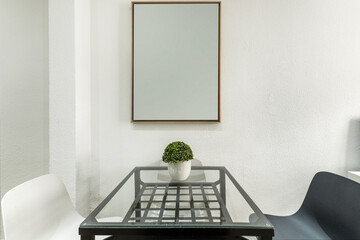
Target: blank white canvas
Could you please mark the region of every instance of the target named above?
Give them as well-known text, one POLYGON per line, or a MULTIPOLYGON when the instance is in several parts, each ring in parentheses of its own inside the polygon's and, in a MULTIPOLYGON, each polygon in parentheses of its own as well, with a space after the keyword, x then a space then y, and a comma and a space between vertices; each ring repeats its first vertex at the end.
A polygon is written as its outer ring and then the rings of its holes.
POLYGON ((219 9, 219 4, 134 4, 134 100, 133 104, 134 120, 218 120, 218 81, 219 9))

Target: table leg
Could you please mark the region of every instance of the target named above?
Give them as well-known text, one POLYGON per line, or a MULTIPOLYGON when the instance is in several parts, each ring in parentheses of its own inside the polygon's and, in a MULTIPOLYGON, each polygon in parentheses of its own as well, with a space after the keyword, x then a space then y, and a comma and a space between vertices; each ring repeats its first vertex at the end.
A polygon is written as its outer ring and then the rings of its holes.
MULTIPOLYGON (((135 196, 135 200, 140 191, 140 171, 138 170, 136 170, 134 174, 135 186, 135 195, 134 198, 135 196)), ((141 211, 135 211, 135 217, 138 218, 140 218, 141 217, 140 212, 141 211)), ((137 209, 141 208, 140 202, 139 204, 138 202, 135 208, 137 209)), ((138 220, 140 219, 136 220, 136 222, 140 222, 140 220, 138 220)))
POLYGON ((225 205, 226 205, 226 187, 225 183, 226 185, 225 172, 222 170, 220 170, 220 194, 225 205))
POLYGON ((81 240, 95 240, 95 236, 89 235, 81 235, 81 240))

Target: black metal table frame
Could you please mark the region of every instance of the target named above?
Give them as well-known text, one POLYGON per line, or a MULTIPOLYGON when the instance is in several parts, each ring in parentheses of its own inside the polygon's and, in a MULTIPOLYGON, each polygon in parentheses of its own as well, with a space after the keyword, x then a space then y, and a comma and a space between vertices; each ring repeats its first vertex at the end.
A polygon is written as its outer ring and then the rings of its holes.
MULTIPOLYGON (((191 186, 199 187, 204 198, 206 194, 204 189, 212 189, 219 202, 221 211, 220 221, 226 222, 226 226, 202 227, 200 223, 197 226, 184 224, 180 227, 169 224, 165 226, 160 224, 154 224, 148 227, 140 227, 122 226, 112 223, 104 223, 108 225, 101 227, 94 227, 83 225, 80 226, 79 231, 82 240, 94 240, 96 235, 113 235, 113 239, 234 239, 241 236, 257 236, 259 240, 270 240, 274 235, 274 231, 272 226, 267 224, 267 227, 255 227, 251 224, 243 223, 241 229, 236 223, 232 224, 232 220, 226 208, 226 187, 225 176, 227 176, 259 218, 257 223, 269 223, 261 211, 226 168, 217 166, 193 166, 191 170, 215 170, 219 171, 219 180, 207 183, 191 183, 187 182, 167 183, 146 183, 141 180, 141 171, 158 170, 166 170, 168 167, 135 167, 120 183, 99 205, 82 223, 97 224, 96 217, 99 213, 121 188, 129 179, 133 174, 135 181, 135 200, 124 218, 124 222, 134 221, 143 223, 147 218, 147 213, 151 210, 150 205, 143 209, 141 207, 140 196, 144 195, 144 190, 149 186, 152 190, 150 195, 150 203, 153 198, 157 188, 176 186, 176 214, 175 218, 177 223, 179 220, 179 196, 180 187, 184 186, 190 188, 191 195, 191 186), (144 210, 146 213, 141 216, 139 210, 144 210), (130 217, 135 214, 135 217, 130 217)), ((158 219, 159 223, 163 216, 165 196, 162 201, 158 201, 162 206, 159 218, 158 219)), ((212 217, 207 205, 205 209, 209 214, 208 221, 211 222, 218 220, 212 217)), ((192 212, 190 220, 194 222, 193 205, 188 209, 192 212)))

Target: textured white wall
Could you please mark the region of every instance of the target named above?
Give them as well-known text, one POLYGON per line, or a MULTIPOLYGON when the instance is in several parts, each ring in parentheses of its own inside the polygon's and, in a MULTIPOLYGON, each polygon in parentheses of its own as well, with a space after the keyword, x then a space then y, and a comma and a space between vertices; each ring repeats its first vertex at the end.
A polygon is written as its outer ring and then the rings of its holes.
POLYGON ((96 171, 96 167, 91 168, 91 105, 90 36, 90 0, 49 0, 49 56, 50 86, 49 90, 50 110, 50 126, 49 130, 50 136, 50 172, 59 176, 64 182, 71 197, 79 212, 85 216, 89 213, 90 207, 90 183, 92 174, 92 170, 96 171))
POLYGON ((130 123, 131 101, 131 2, 127 0, 94 0, 92 14, 92 50, 93 102, 93 114, 96 122, 93 126, 95 147, 100 167, 100 192, 103 198, 134 166, 157 164, 167 143, 176 140, 182 140, 190 144, 197 158, 207 165, 224 165, 230 170, 263 211, 286 215, 299 207, 312 176, 321 169, 343 174, 346 168, 360 168, 359 143, 359 134, 352 131, 359 130, 360 106, 360 24, 360 2, 356 0, 343 1, 339 0, 272 0, 222 0, 221 76, 222 124, 198 124, 130 123))
POLYGON ((75 5, 74 0, 65 0, 61 1, 55 0, 50 0, 49 3, 49 138, 49 142, 50 172, 59 176, 65 184, 72 200, 75 202, 76 197, 76 105, 75 107, 76 100, 75 63, 75 5))
POLYGON ((90 186, 93 176, 97 170, 97 166, 92 167, 91 136, 91 56, 91 49, 90 45, 91 41, 90 27, 91 21, 90 16, 91 0, 75 0, 75 74, 76 84, 75 82, 76 94, 75 102, 76 110, 76 192, 76 206, 79 212, 85 216, 90 212, 91 193, 90 186))
MULTIPOLYGON (((48 21, 47 0, 41 0, 29 1, 25 0, 0 0, 0 47, 1 51, 0 58, 0 191, 1 199, 8 190, 19 184, 37 176, 48 173, 49 169, 48 152, 48 21)), ((3 237, 1 228, 0 238, 3 237)))

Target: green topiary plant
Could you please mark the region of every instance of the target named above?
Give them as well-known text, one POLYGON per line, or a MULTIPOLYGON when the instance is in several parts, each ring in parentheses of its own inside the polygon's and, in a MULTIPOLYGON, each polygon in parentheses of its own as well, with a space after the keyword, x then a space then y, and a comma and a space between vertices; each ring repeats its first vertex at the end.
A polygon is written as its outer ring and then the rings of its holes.
POLYGON ((187 160, 193 159, 193 154, 191 149, 190 146, 183 142, 178 141, 170 143, 166 148, 165 148, 162 159, 164 163, 175 163, 189 161, 187 160))

